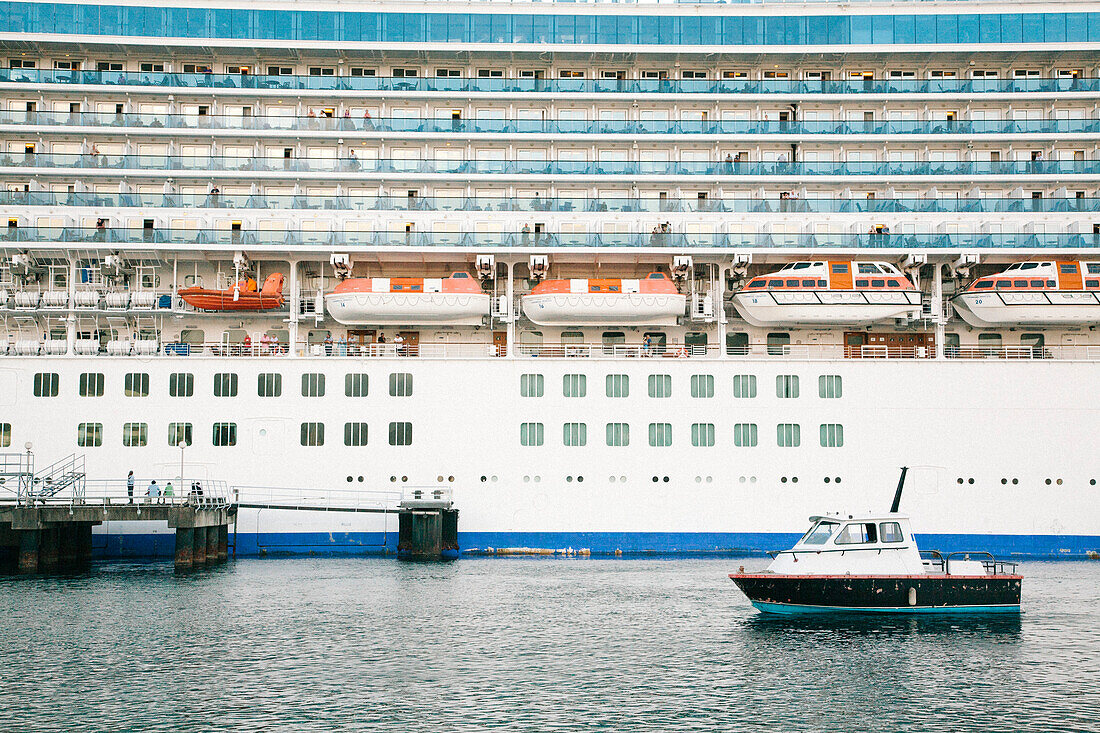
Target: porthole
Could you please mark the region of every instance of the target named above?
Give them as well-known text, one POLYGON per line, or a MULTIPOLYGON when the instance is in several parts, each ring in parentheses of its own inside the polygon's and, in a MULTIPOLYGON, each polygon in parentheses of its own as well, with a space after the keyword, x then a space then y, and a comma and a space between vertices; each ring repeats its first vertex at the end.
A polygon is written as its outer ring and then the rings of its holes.
POLYGON ((1019 483, 1019 479, 1017 478, 1013 478, 1012 480, 1012 484, 1015 485, 1016 485, 1019 483))
POLYGON ((695 475, 694 480, 697 484, 702 482, 702 477, 700 476, 696 476, 695 475))
POLYGON ((786 476, 782 476, 784 477, 781 477, 781 483, 787 483, 787 479, 788 480, 786 476))
POLYGON ((525 483, 529 483, 530 481, 530 476, 528 475, 524 475, 523 478, 523 482, 525 483))
POLYGON ((792 477, 791 481, 793 482, 791 483, 797 483, 798 481, 798 477, 792 477))
POLYGON ((487 476, 483 475, 480 477, 480 481, 483 483, 487 481, 487 476))
POLYGON ((401 480, 403 483, 408 481, 408 477, 407 476, 403 476, 402 475, 401 480))
POLYGON ((739 483, 743 483, 742 484, 746 482, 746 477, 744 476, 740 476, 739 479, 739 483))
POLYGON ((266 437, 267 435, 267 430, 265 429, 261 429, 258 431, 260 437, 266 437))
POLYGON ((391 475, 390 480, 392 482, 396 482, 397 478, 396 477, 391 475))
POLYGON ((536 475, 534 478, 534 482, 536 483, 540 483, 541 481, 541 476, 536 475))
POLYGON ((1062 485, 1063 483, 1063 479, 1060 478, 1056 480, 1056 484, 1058 485, 1062 485))
POLYGON ((972 477, 968 479, 968 484, 972 485, 975 483, 975 479, 972 477))
POLYGON ((1007 479, 1006 478, 1002 478, 1001 480, 1001 484, 1004 485, 1008 484, 1007 483, 1007 479))
POLYGON ((1050 485, 1052 482, 1050 478, 1045 479, 1045 485, 1050 485))
POLYGON ((831 480, 830 477, 825 477, 824 479, 824 483, 828 484, 831 480))
POLYGON ((669 478, 668 476, 664 476, 663 478, 663 482, 667 483, 669 482, 669 478))
POLYGON ((566 479, 566 481, 571 483, 573 481, 573 477, 571 476, 567 476, 566 479))
POLYGON ((960 477, 958 478, 957 479, 957 483, 961 485, 962 484, 964 483, 964 479, 960 477))
POLYGON ((349 475, 346 480, 350 483, 353 482, 353 477, 349 475))
POLYGON ((713 481, 713 477, 711 476, 707 476, 706 479, 706 483, 712 483, 713 481))
POLYGON ((1095 486, 1097 482, 1096 479, 1091 479, 1090 481, 1090 485, 1095 486))
POLYGON ((659 477, 655 476, 652 477, 652 482, 656 483, 659 481, 659 477))
POLYGON ((757 481, 757 477, 755 476, 751 476, 749 480, 749 482, 755 484, 757 481))
POLYGON ((625 483, 627 479, 625 475, 621 475, 619 478, 619 479, 621 483, 625 483))
POLYGON ((491 476, 491 482, 497 482, 498 480, 498 476, 496 475, 491 476))
POLYGON ((583 482, 584 478, 583 476, 577 476, 577 481, 579 482, 583 482))
POLYGON ((448 482, 452 483, 455 481, 455 477, 452 475, 450 476, 448 476, 448 482))
POLYGON ((836 477, 834 482, 838 484, 841 483, 841 479, 840 477, 836 477))
POLYGON ((616 477, 614 476, 610 476, 609 478, 609 482, 611 483, 615 483, 616 479, 616 477))
POLYGON ((440 475, 438 476, 437 477, 437 483, 442 483, 443 481, 443 477, 444 476, 440 475))

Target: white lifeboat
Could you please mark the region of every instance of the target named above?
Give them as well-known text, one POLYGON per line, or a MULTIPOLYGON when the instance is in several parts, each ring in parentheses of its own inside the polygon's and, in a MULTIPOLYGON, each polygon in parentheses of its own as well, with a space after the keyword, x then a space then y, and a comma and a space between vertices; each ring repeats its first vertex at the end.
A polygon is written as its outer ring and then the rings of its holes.
POLYGON ((547 280, 540 283, 527 295, 522 298, 522 309, 527 318, 537 325, 577 325, 624 324, 673 325, 685 313, 686 296, 679 293, 671 280, 664 273, 651 273, 644 279, 589 279, 547 280))
POLYGON ((467 273, 457 272, 446 278, 352 278, 339 283, 333 291, 325 296, 325 304, 330 315, 342 325, 355 325, 446 324, 451 325, 481 325, 484 316, 489 314, 491 296, 482 291, 477 281, 467 273))
POLYGON ((775 273, 754 277, 733 299, 736 310, 751 325, 761 327, 784 324, 829 325, 837 324, 862 325, 899 318, 917 319, 921 314, 921 293, 896 266, 885 262, 831 261, 805 261, 790 263, 775 273))
POLYGON ((981 328, 1008 325, 1027 325, 1092 324, 1100 323, 1100 262, 1061 261, 1015 263, 1001 273, 979 278, 951 300, 958 315, 970 325, 981 328))

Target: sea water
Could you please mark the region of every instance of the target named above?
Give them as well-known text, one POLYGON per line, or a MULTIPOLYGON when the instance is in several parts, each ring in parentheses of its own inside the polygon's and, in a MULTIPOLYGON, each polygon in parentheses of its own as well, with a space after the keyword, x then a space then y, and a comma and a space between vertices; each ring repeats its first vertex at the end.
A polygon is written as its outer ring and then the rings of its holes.
POLYGON ((80 576, 0 578, 0 730, 511 731, 715 731, 719 730, 880 731, 1100 730, 1100 562, 1025 562, 1022 616, 773 618, 756 612, 727 577, 732 570, 762 568, 760 559, 466 559, 444 564, 403 563, 391 559, 281 558, 238 560, 205 572, 176 575, 170 563, 105 563, 80 576))

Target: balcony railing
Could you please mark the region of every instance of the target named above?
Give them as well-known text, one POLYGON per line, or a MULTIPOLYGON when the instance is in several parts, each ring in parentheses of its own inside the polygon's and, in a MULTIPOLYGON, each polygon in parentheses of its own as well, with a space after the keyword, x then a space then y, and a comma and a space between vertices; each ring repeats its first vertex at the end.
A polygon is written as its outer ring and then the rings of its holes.
POLYGON ((806 248, 824 247, 881 248, 1092 248, 1100 246, 1100 234, 1063 232, 1051 233, 1012 232, 984 233, 880 233, 816 232, 812 233, 736 232, 689 233, 679 232, 595 233, 484 231, 413 232, 397 231, 348 232, 303 231, 238 231, 222 229, 157 227, 150 228, 10 227, 0 237, 0 243, 36 244, 174 244, 194 246, 278 246, 318 245, 328 247, 651 247, 783 247, 806 248))
POLYGON ((300 209, 365 211, 395 211, 546 212, 590 213, 613 212, 640 213, 866 213, 881 214, 904 213, 1005 213, 1100 212, 1100 198, 1033 198, 1011 197, 951 198, 716 198, 588 197, 449 197, 445 196, 333 195, 234 194, 148 193, 25 191, 0 191, 0 206, 57 206, 111 208, 150 208, 255 209, 263 210, 300 209))
POLYGON ((27 153, 22 155, 10 153, 0 156, 0 167, 36 169, 191 171, 207 173, 258 172, 339 173, 349 176, 364 174, 406 175, 445 174, 460 175, 605 176, 632 176, 639 175, 736 177, 883 176, 988 176, 1007 177, 1021 175, 1100 175, 1100 160, 954 161, 897 160, 879 161, 738 161, 525 160, 481 159, 477 160, 322 158, 267 157, 222 155, 198 156, 139 154, 27 153))
POLYGON ((306 131, 352 133, 389 133, 547 135, 782 135, 802 137, 808 135, 896 135, 919 136, 946 135, 1009 135, 1100 134, 1100 119, 902 120, 749 120, 745 119, 693 120, 650 119, 544 120, 489 118, 460 119, 411 117, 291 116, 263 116, 88 112, 2 110, 0 114, 0 124, 40 127, 104 127, 154 131, 162 129, 197 130, 306 131))
POLYGON ((117 87, 121 86, 243 90, 390 92, 561 94, 775 94, 779 95, 916 94, 991 94, 1085 92, 1100 92, 1100 79, 1071 77, 1048 78, 964 79, 866 79, 852 80, 730 79, 572 79, 423 77, 255 75, 117 71, 113 72, 28 69, 0 69, 0 82, 117 87))
POLYGON ((0 191, 0 206, 55 206, 121 208, 298 209, 351 210, 537 212, 578 212, 809 213, 926 213, 1100 212, 1100 198, 1032 198, 1010 197, 952 198, 770 198, 758 199, 595 197, 476 197, 357 195, 317 195, 149 193, 19 191, 0 191))

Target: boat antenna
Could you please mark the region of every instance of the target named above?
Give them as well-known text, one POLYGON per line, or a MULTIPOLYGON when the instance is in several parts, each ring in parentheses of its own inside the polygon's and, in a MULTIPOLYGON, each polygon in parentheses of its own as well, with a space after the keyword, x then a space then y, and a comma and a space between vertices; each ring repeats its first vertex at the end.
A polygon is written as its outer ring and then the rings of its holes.
POLYGON ((890 510, 890 513, 897 513, 899 510, 900 503, 908 467, 904 466, 901 469, 899 480, 890 510))

